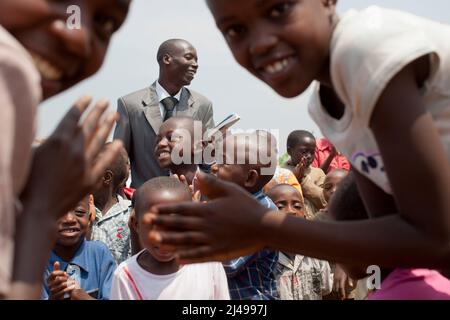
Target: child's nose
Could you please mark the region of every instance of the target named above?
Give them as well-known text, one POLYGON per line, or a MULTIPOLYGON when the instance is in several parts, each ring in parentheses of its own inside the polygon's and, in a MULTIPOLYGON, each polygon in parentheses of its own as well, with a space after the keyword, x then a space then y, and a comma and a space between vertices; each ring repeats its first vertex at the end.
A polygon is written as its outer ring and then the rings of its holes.
POLYGON ((250 54, 255 55, 261 55, 265 54, 271 50, 277 43, 277 37, 273 35, 269 34, 264 30, 264 26, 257 28, 252 34, 250 38, 251 39, 251 43, 249 48, 250 54))
POLYGON ((82 23, 80 24, 79 28, 69 29, 66 25, 62 20, 57 20, 52 23, 51 28, 54 33, 61 39, 64 44, 66 49, 70 52, 80 57, 85 58, 89 58, 92 52, 91 31, 89 27, 82 23))

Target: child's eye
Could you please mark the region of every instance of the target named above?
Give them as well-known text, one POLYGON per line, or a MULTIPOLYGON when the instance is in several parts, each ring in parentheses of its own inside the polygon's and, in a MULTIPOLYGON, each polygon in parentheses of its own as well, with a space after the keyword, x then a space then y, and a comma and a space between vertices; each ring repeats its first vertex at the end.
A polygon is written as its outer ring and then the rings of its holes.
POLYGON ((303 206, 300 204, 295 204, 294 207, 295 208, 299 210, 303 209, 303 206))
POLYGON ((292 3, 288 2, 284 2, 276 5, 269 11, 269 16, 273 18, 278 18, 282 16, 287 13, 292 6, 292 3))
POLYGON ((245 31, 245 27, 244 27, 240 25, 235 25, 225 29, 224 33, 225 37, 226 38, 230 40, 234 39, 242 35, 245 31))
POLYGON ((96 25, 99 33, 102 38, 107 39, 111 37, 113 33, 117 30, 118 26, 115 19, 109 16, 102 15, 96 17, 96 25))
POLYGON ((83 210, 75 210, 75 212, 76 216, 80 217, 84 217, 87 213, 87 211, 83 210))
POLYGON ((277 208, 280 210, 284 208, 284 205, 282 204, 277 204, 277 208))

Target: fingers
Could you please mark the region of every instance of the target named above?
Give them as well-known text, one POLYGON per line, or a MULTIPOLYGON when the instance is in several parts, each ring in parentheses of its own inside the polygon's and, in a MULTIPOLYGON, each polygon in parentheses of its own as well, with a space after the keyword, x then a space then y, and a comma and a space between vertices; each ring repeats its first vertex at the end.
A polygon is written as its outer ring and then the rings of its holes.
POLYGON ((339 286, 340 294, 342 299, 346 299, 346 284, 347 280, 346 277, 342 277, 344 278, 340 279, 340 288, 339 286))
POLYGON ((143 215, 142 222, 143 225, 151 225, 155 223, 155 221, 160 225, 164 225, 164 228, 167 228, 171 230, 200 230, 205 227, 203 220, 197 217, 184 216, 178 215, 157 215, 150 213, 143 215))
POLYGON ((181 246, 190 246, 203 245, 208 243, 208 237, 204 233, 195 231, 189 232, 168 232, 152 230, 148 236, 149 241, 151 242, 160 244, 166 248, 178 248, 181 246))
POLYGON ((104 173, 107 167, 118 157, 123 144, 120 140, 115 140, 110 146, 110 148, 106 149, 97 160, 94 165, 91 172, 90 176, 91 176, 93 182, 97 182, 104 173))
POLYGON ((92 160, 96 157, 103 148, 106 141, 111 131, 113 126, 118 118, 118 113, 110 113, 106 118, 100 125, 94 136, 87 146, 86 155, 87 159, 92 160))
POLYGON ((152 220, 147 223, 151 223, 165 227, 164 223, 168 220, 159 219, 160 215, 179 214, 185 216, 195 216, 200 217, 205 215, 208 210, 208 204, 197 203, 193 202, 185 202, 177 204, 169 205, 162 205, 151 208, 149 212, 155 214, 151 216, 152 220))
POLYGON ((60 122, 54 133, 55 134, 71 134, 78 128, 78 124, 82 114, 87 109, 93 99, 90 96, 86 95, 79 98, 75 103, 69 110, 60 122))
POLYGON ((68 293, 69 293, 75 289, 75 284, 65 282, 59 286, 52 289, 50 289, 50 296, 52 300, 58 300, 63 299, 65 294, 68 293))
POLYGON ((196 202, 200 202, 201 200, 201 193, 200 191, 196 191, 193 195, 193 201, 196 202))
POLYGON ((97 130, 98 126, 100 122, 100 119, 107 109, 109 105, 109 103, 106 99, 102 99, 97 102, 94 107, 89 113, 86 118, 83 122, 82 127, 85 138, 86 136, 86 141, 90 141, 94 135, 97 130))
POLYGON ((60 265, 59 261, 55 261, 53 265, 53 271, 59 271, 60 269, 60 265))
POLYGON ((241 188, 231 183, 223 181, 212 175, 203 173, 204 172, 199 172, 197 175, 201 193, 210 199, 213 199, 226 196, 228 195, 232 195, 241 193, 246 195, 245 191, 241 188))

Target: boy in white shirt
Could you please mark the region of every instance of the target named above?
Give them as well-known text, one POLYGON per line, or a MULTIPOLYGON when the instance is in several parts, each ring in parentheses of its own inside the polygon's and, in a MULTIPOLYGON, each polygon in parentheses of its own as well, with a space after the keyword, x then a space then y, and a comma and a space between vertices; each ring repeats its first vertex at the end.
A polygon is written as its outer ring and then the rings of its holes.
POLYGON ((145 213, 153 206, 161 204, 174 204, 191 200, 191 194, 188 187, 175 178, 167 177, 158 177, 148 181, 136 191, 135 206, 136 217, 134 227, 139 236, 141 243, 145 249, 124 262, 118 267, 114 275, 110 299, 124 300, 230 300, 227 281, 224 269, 220 263, 205 263, 186 265, 180 265, 176 262, 174 254, 157 246, 150 244, 147 238, 149 226, 141 223, 145 218, 145 213))

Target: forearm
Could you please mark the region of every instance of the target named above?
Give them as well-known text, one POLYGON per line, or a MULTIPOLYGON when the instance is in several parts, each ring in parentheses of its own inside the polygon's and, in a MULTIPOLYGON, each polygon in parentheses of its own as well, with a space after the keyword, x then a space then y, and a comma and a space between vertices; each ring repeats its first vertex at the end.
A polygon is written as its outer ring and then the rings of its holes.
POLYGON ((320 165, 320 169, 322 169, 324 173, 327 173, 329 167, 332 161, 335 156, 335 154, 331 153, 330 153, 326 160, 320 165))
POLYGON ((48 261, 56 232, 56 222, 46 218, 45 214, 40 215, 37 208, 34 210, 30 207, 25 209, 17 222, 17 226, 15 240, 15 252, 12 283, 9 299, 40 299, 42 290, 42 284, 45 267, 48 261))
POLYGON ((310 221, 299 218, 284 215, 274 211, 267 214, 265 218, 265 227, 261 229, 266 233, 261 235, 261 239, 265 239, 266 245, 276 249, 305 255, 329 261, 360 265, 365 264, 370 265, 374 264, 386 267, 442 267, 450 265, 450 248, 440 245, 435 240, 408 223, 398 214, 380 218, 350 222, 332 222, 310 221))

